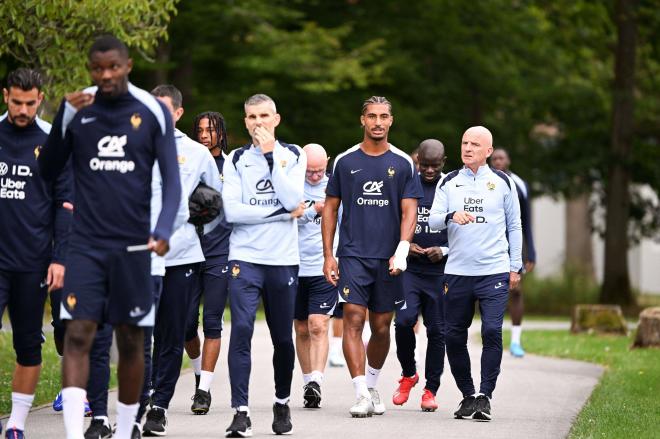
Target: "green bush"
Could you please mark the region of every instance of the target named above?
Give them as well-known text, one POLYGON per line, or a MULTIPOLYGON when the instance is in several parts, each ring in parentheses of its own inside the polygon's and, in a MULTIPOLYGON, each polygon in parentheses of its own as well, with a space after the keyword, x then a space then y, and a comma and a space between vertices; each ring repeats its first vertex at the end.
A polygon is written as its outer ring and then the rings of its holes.
POLYGON ((570 315, 575 304, 583 304, 598 303, 599 293, 599 286, 596 282, 574 270, 566 269, 563 274, 546 278, 537 278, 533 272, 523 277, 523 290, 525 305, 525 312, 531 314, 554 315, 570 315))

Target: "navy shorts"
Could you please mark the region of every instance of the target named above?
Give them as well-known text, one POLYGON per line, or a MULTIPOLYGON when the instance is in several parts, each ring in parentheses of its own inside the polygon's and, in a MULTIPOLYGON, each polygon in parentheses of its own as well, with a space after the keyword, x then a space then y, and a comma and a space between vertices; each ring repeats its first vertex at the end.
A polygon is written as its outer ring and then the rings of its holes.
POLYGON ((228 296, 229 269, 226 256, 209 259, 201 263, 201 272, 198 284, 191 297, 189 312, 186 328, 186 341, 191 340, 197 336, 199 321, 199 306, 203 295, 203 329, 205 338, 214 339, 221 338, 223 328, 224 314, 228 296))
POLYGON ((337 288, 328 282, 324 276, 312 276, 308 277, 299 277, 294 316, 295 320, 307 320, 310 314, 316 314, 333 316, 336 308, 338 300, 337 293, 337 288))
POLYGON ((366 307, 371 311, 380 313, 391 312, 401 308, 405 302, 402 276, 393 276, 389 274, 389 261, 385 259, 379 259, 348 257, 339 257, 339 274, 338 291, 340 303, 350 303, 366 307))
POLYGON ((151 277, 151 257, 149 251, 128 252, 124 249, 95 249, 90 247, 70 246, 67 258, 67 269, 59 317, 64 320, 87 320, 114 325, 123 324, 142 326, 153 326, 155 315, 153 291, 151 277))

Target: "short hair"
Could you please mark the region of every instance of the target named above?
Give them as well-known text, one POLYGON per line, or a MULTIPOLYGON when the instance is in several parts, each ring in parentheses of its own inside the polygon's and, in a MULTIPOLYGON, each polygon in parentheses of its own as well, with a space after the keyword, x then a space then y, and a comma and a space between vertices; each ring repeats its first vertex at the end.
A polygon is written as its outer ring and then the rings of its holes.
POLYGON ((274 113, 277 113, 276 104, 272 98, 265 94, 256 94, 251 96, 245 101, 244 106, 245 111, 247 112, 247 107, 249 106, 258 105, 266 102, 271 104, 274 113))
POLYGON ((382 96, 371 96, 371 97, 364 101, 363 105, 362 106, 362 115, 366 114, 367 107, 372 104, 383 104, 388 106, 388 109, 391 115, 392 111, 392 105, 388 99, 382 96))
POLYGON ((183 97, 182 99, 182 94, 174 85, 168 84, 162 84, 155 87, 151 92, 152 95, 156 97, 169 97, 175 110, 182 107, 183 97))
POLYGON ((216 133, 216 137, 220 139, 220 145, 213 145, 213 147, 219 146, 224 153, 228 153, 228 144, 226 126, 224 118, 222 114, 218 112, 208 111, 198 114, 195 118, 193 124, 193 130, 192 135, 195 140, 198 141, 198 131, 201 120, 208 118, 210 127, 216 133))
POLYGON ((113 50, 117 50, 123 58, 129 58, 129 52, 127 46, 120 40, 116 37, 112 35, 107 34, 99 37, 94 41, 90 48, 88 52, 88 59, 91 59, 92 55, 97 52, 107 52, 113 50))
POLYGON ((29 91, 36 87, 39 92, 43 87, 43 79, 41 74, 36 70, 25 68, 18 68, 8 74, 6 81, 6 87, 8 91, 12 87, 19 88, 24 91, 29 91))

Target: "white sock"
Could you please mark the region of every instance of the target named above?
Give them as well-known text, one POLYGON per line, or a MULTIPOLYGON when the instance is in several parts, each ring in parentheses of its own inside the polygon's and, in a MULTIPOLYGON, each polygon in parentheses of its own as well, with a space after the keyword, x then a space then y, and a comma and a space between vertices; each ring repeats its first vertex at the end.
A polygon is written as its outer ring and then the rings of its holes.
POLYGON ((240 406, 238 407, 234 407, 237 411, 244 412, 246 412, 248 417, 250 416, 250 411, 248 406, 240 406))
POLYGON ((25 422, 34 399, 34 394, 30 395, 16 392, 12 392, 12 405, 11 414, 6 426, 7 429, 15 428, 15 429, 23 431, 25 430, 25 422))
POLYGON ((312 381, 312 373, 306 374, 303 373, 303 380, 305 385, 312 381))
POLYGON ((274 400, 274 402, 281 404, 288 404, 290 397, 281 398, 277 398, 275 395, 274 400))
POLYGON ((129 404, 124 404, 118 401, 116 406, 117 416, 117 429, 113 436, 115 439, 131 439, 133 427, 139 407, 139 403, 129 404))
POLYGON ((201 373, 200 378, 199 389, 208 392, 210 389, 214 376, 214 372, 211 372, 202 370, 201 373))
POLYGON ((86 393, 85 389, 74 387, 67 387, 62 389, 63 411, 64 422, 67 435, 67 439, 84 439, 83 426, 84 428, 84 406, 86 397, 86 393))
POLYGON ((511 326, 511 344, 520 344, 522 328, 521 325, 511 326))
POLYGON ((356 398, 360 398, 362 396, 369 398, 371 397, 366 383, 366 378, 363 374, 362 376, 357 376, 352 379, 353 384, 356 394, 356 398))
POLYGON ((366 383, 366 384, 369 389, 377 387, 376 386, 379 374, 381 370, 380 369, 376 369, 368 365, 367 364, 366 383))
POLYGON ((196 358, 190 358, 190 361, 194 371, 195 376, 196 375, 201 375, 201 366, 202 358, 201 354, 196 358))
POLYGON ((319 385, 322 384, 323 380, 324 380, 324 376, 323 372, 316 370, 315 370, 310 374, 311 378, 311 381, 314 381, 318 383, 319 385))

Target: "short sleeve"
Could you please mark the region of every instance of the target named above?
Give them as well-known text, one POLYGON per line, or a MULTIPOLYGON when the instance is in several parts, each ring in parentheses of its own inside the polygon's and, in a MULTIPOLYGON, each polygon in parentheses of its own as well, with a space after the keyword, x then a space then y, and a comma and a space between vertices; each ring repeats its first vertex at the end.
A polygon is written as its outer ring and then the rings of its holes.
POLYGON ((326 188, 326 195, 332 196, 334 197, 341 198, 341 171, 342 165, 341 167, 341 162, 336 162, 333 171, 329 178, 328 184, 326 188))

